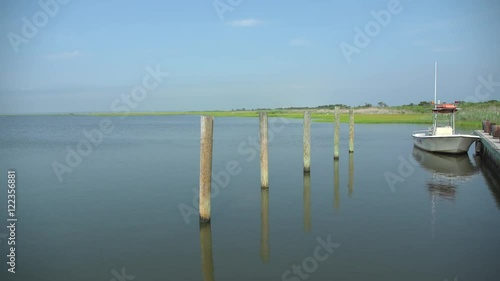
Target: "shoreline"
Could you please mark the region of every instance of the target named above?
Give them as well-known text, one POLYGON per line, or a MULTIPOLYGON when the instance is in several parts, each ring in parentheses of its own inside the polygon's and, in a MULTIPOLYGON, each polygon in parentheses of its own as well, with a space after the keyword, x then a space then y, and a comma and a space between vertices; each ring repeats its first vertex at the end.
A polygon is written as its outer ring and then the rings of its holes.
MULTIPOLYGON (((258 111, 186 111, 182 112, 138 112, 120 113, 106 112, 84 113, 70 113, 48 114, 28 114, 6 115, 0 115, 0 117, 15 116, 77 116, 110 117, 131 116, 135 117, 160 116, 177 116, 186 115, 197 116, 208 115, 218 117, 258 118, 258 111)), ((360 113, 355 111, 354 116, 356 124, 432 124, 432 115, 423 113, 405 113, 397 112, 393 109, 391 113, 360 113)), ((304 110, 265 110, 269 117, 278 117, 294 119, 302 119, 304 110)), ((313 122, 319 122, 334 123, 334 118, 333 111, 327 111, 319 112, 315 110, 309 110, 312 111, 311 118, 313 122)), ((460 127, 479 128, 482 120, 457 120, 456 125, 460 127)), ((340 116, 340 123, 349 123, 349 116, 346 110, 342 110, 340 116)))

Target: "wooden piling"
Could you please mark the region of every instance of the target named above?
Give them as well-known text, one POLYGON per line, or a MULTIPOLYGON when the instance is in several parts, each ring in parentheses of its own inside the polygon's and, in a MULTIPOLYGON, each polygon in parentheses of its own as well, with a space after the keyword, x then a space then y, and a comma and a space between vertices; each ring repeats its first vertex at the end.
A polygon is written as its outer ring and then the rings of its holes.
POLYGON ((486 133, 490 133, 490 121, 488 120, 486 120, 485 124, 485 128, 484 132, 486 133))
POLYGON ((490 120, 485 120, 483 121, 482 122, 482 129, 485 133, 486 131, 486 122, 490 120))
POLYGON ((310 232, 311 230, 311 198, 310 200, 311 192, 310 173, 304 173, 304 180, 303 178, 304 185, 303 196, 304 216, 304 231, 306 232, 310 232))
POLYGON ((337 211, 339 209, 340 205, 340 201, 339 182, 340 184, 339 177, 339 162, 338 160, 334 160, 334 207, 337 211))
POLYGON ((266 112, 259 113, 260 135, 260 157, 261 179, 261 188, 269 188, 268 173, 268 117, 266 112))
POLYGON ((304 172, 309 174, 310 170, 310 157, 311 149, 310 144, 311 138, 310 134, 311 126, 311 112, 309 111, 305 111, 304 113, 303 128, 303 142, 304 164, 304 172))
POLYGON ((261 244, 260 253, 261 259, 266 263, 269 259, 269 189, 261 189, 261 244))
POLYGON ((340 118, 339 107, 337 106, 335 106, 334 115, 334 123, 335 121, 334 128, 334 159, 339 159, 339 148, 340 134, 340 118))
POLYGON ((211 225, 204 223, 200 223, 200 239, 201 255, 202 275, 204 281, 215 281, 214 273, 213 258, 212 248, 211 225))
POLYGON ((200 180, 199 199, 199 203, 200 223, 209 223, 211 218, 210 213, 211 187, 212 163, 213 134, 213 117, 209 116, 201 116, 201 131, 200 154, 200 180))
POLYGON ((489 135, 492 135, 494 127, 495 126, 498 124, 491 122, 489 124, 489 132, 488 130, 489 135))
POLYGON ((354 156, 353 154, 349 154, 349 162, 348 181, 348 195, 350 198, 353 192, 354 171, 354 156))
POLYGON ((491 131, 491 133, 492 137, 496 138, 500 137, 500 125, 493 125, 491 131))
POLYGON ((351 108, 350 107, 349 114, 349 153, 353 153, 354 151, 354 110, 351 108))

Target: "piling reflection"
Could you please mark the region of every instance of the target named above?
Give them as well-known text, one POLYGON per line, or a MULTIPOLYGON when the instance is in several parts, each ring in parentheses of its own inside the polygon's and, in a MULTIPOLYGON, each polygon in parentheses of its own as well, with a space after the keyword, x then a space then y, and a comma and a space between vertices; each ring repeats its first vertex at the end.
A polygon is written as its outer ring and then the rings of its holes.
POLYGON ((260 246, 261 244, 260 253, 261 258, 264 262, 268 262, 270 249, 269 248, 269 189, 261 189, 261 239, 260 246))
POLYGON ((476 163, 477 163, 485 181, 496 202, 498 208, 500 209, 500 176, 498 172, 494 167, 492 163, 485 162, 485 160, 480 157, 475 157, 476 163))
POLYGON ((310 196, 311 190, 310 177, 310 173, 304 173, 304 177, 303 181, 304 183, 303 198, 304 218, 304 231, 306 232, 310 232, 311 230, 311 202, 310 196))
POLYGON ((349 153, 349 162, 348 181, 348 196, 351 197, 353 192, 354 171, 354 157, 353 153, 349 153))
POLYGON ((339 178, 339 162, 338 160, 334 160, 334 207, 337 211, 338 210, 340 206, 340 202, 339 183, 340 183, 339 178))
POLYGON ((201 255, 202 275, 204 281, 215 281, 214 272, 213 259, 212 246, 211 227, 210 223, 201 223, 200 226, 200 235, 201 255))
POLYGON ((413 158, 425 169, 431 173, 432 179, 427 184, 427 188, 431 195, 435 195, 443 199, 455 200, 457 183, 466 180, 479 171, 478 167, 473 165, 468 155, 469 154, 452 155, 454 154, 439 154, 427 152, 416 147, 414 147, 412 154, 413 158))

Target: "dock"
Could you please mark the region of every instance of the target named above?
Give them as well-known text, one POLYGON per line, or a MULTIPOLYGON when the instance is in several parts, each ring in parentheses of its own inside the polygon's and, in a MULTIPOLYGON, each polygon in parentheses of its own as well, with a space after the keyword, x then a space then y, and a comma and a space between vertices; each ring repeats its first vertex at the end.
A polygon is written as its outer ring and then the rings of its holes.
POLYGON ((479 136, 481 139, 481 144, 477 145, 476 146, 476 152, 481 153, 483 157, 487 160, 492 162, 497 168, 500 168, 500 138, 495 138, 481 130, 474 130, 474 134, 479 136))

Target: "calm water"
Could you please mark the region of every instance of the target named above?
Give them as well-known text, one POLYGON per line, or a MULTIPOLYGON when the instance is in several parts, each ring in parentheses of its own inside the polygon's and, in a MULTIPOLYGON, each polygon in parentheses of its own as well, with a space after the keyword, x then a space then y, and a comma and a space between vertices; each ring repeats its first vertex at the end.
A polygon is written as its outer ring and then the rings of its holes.
POLYGON ((82 132, 98 128, 102 117, 0 117, 0 205, 1 234, 6 234, 7 170, 13 167, 17 172, 17 262, 15 275, 6 273, 7 244, 4 236, 0 236, 1 280, 133 280, 206 280, 454 280, 498 280, 500 249, 500 183, 498 174, 472 155, 459 157, 436 156, 413 148, 410 131, 426 128, 419 125, 357 125, 355 153, 351 158, 347 152, 347 125, 342 126, 340 162, 333 164, 333 124, 312 123, 312 171, 310 177, 304 177, 302 171, 302 120, 269 119, 273 137, 270 143, 270 189, 261 193, 258 150, 251 145, 258 136, 258 119, 220 118, 215 119, 213 172, 219 174, 218 189, 212 201, 212 226, 200 229, 197 215, 190 215, 198 186, 199 162, 199 116, 145 117, 110 118, 114 131, 103 134, 103 140, 69 172, 63 173, 61 183, 51 165, 56 161, 66 166, 67 147, 75 150, 79 142, 86 139, 82 132), (238 175, 225 176, 227 162, 237 166, 238 175), (334 246, 322 248, 329 240, 334 246))

